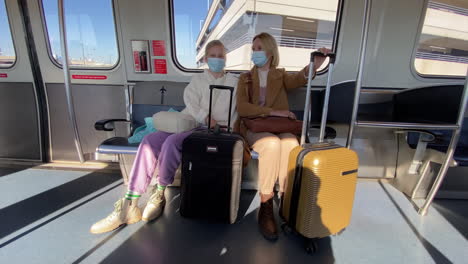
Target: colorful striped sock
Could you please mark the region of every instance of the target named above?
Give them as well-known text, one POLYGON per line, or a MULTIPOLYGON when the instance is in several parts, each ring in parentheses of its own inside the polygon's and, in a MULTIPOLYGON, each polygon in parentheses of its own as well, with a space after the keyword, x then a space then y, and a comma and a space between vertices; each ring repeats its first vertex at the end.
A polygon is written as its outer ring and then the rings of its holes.
POLYGON ((158 188, 157 186, 158 190, 165 190, 166 186, 165 186, 158 184, 158 188))
POLYGON ((133 192, 135 191, 128 190, 126 194, 125 193, 125 198, 128 200, 136 200, 140 198, 142 196, 137 192, 133 192))

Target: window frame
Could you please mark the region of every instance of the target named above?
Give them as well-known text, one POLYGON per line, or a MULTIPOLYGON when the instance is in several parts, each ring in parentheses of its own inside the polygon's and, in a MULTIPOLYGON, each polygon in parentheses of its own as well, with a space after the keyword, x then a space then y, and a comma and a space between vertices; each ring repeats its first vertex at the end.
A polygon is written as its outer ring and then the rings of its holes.
MULTIPOLYGON (((110 67, 77 67, 72 65, 68 65, 70 70, 89 71, 111 71, 118 67, 121 61, 120 46, 119 41, 119 37, 116 18, 116 12, 114 0, 109 0, 111 3, 112 12, 113 16, 116 45, 117 51, 117 59, 114 65, 110 67)), ((47 50, 48 56, 52 63, 59 68, 63 70, 63 64, 59 63, 53 56, 49 37, 49 33, 45 17, 45 11, 43 5, 43 0, 38 0, 38 4, 40 11, 41 18, 43 26, 44 34, 47 50)))
MULTIPOLYGON (((169 14, 169 24, 170 28, 169 33, 170 33, 171 49, 171 57, 172 61, 176 67, 180 70, 184 72, 191 73, 197 73, 204 71, 201 69, 187 68, 180 64, 178 60, 176 54, 176 50, 175 25, 174 16, 175 18, 174 9, 174 0, 168 0, 169 14)), ((338 43, 341 25, 342 15, 344 6, 343 2, 346 0, 338 0, 338 3, 334 28, 334 38, 332 44, 332 52, 336 54, 336 50, 338 46, 338 43)), ((316 73, 317 76, 324 74, 328 72, 328 65, 324 69, 316 73)), ((249 71, 247 70, 226 70, 226 72, 237 73, 241 73, 249 71)), ((291 72, 300 72, 298 71, 288 71, 291 72)), ((231 5, 227 8, 229 9, 231 5)))
POLYGON ((7 5, 6 0, 3 0, 4 5, 9 28, 10 30, 10 35, 13 47, 15 57, 14 61, 11 65, 7 67, 3 66, 0 65, 0 69, 3 70, 8 69, 12 69, 16 64, 18 60, 18 55, 15 42, 14 35, 13 33, 11 19, 9 14, 7 5))
POLYGON ((449 79, 454 80, 452 79, 464 80, 466 77, 466 75, 454 75, 432 74, 426 74, 418 72, 415 65, 416 55, 419 47, 421 36, 422 38, 422 32, 430 0, 426 0, 421 15, 419 23, 417 32, 415 36, 415 40, 412 55, 411 54, 410 68, 413 75, 418 78, 422 78, 424 80, 432 80, 449 79))

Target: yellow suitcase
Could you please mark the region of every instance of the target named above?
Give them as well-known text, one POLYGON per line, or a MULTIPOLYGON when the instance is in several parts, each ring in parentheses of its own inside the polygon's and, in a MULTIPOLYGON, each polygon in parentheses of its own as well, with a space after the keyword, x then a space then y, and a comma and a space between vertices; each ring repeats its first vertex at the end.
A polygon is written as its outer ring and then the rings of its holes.
POLYGON ((307 238, 322 238, 339 232, 349 225, 351 216, 357 179, 358 158, 355 152, 335 144, 329 143, 316 143, 296 147, 290 154, 286 189, 283 197, 281 215, 291 228, 307 238))
MULTIPOLYGON (((334 60, 334 54, 327 54, 330 58, 329 73, 323 111, 319 142, 311 144, 305 144, 305 136, 307 132, 310 114, 310 107, 309 109, 311 80, 310 75, 307 87, 306 105, 301 140, 301 145, 292 150, 290 154, 286 189, 281 202, 280 214, 284 221, 283 229, 291 229, 306 238, 306 250, 310 253, 314 253, 317 249, 316 239, 326 237, 340 232, 349 225, 351 217, 357 180, 358 162, 358 156, 354 151, 330 142, 325 142, 324 138, 327 115, 331 76, 334 60)), ((310 68, 313 68, 313 57, 318 54, 312 54, 310 68)))

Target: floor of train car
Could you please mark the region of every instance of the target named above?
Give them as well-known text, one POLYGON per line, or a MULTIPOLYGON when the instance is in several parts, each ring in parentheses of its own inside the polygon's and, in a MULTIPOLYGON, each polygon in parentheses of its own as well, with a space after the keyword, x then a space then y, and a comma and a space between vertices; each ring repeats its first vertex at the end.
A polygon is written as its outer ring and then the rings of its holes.
MULTIPOLYGON (((94 235, 88 232, 90 225, 110 213, 114 202, 121 196, 125 190, 120 174, 98 171, 71 171, 30 168, 20 169, 0 168, 0 224, 0 263, 121 263, 125 262, 140 263, 335 263, 465 263, 468 256, 468 200, 437 200, 426 217, 419 216, 412 207, 407 198, 387 183, 374 180, 359 180, 351 225, 340 235, 319 240, 319 252, 312 256, 305 253, 297 236, 281 233, 278 241, 274 243, 264 240, 257 230, 256 218, 259 202, 255 191, 242 191, 240 207, 240 219, 235 225, 229 225, 182 218, 178 212, 179 198, 179 188, 169 188, 167 194, 168 203, 163 216, 152 223, 139 222, 106 234, 94 235)), ((141 206, 147 197, 140 199, 141 206)))

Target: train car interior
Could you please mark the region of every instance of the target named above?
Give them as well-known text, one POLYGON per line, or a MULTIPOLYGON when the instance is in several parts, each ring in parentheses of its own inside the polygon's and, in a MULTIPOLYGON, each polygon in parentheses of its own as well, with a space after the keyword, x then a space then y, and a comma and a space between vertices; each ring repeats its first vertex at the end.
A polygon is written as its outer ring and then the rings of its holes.
MULTIPOLYGON (((466 263, 468 258, 468 68, 468 0, 181 0, 0 0, 0 194, 0 263, 373 263, 466 263), (275 192, 273 205, 280 236, 276 242, 266 240, 258 231, 257 220, 261 200, 258 183, 259 153, 251 150, 251 159, 243 170, 237 218, 234 224, 182 217, 180 213, 181 193, 181 166, 175 171, 174 181, 165 191, 166 203, 163 214, 152 222, 139 221, 102 234, 90 234, 90 227, 112 211, 114 202, 126 193, 139 146, 144 136, 157 131, 151 116, 162 111, 182 112, 185 107, 184 92, 191 79, 208 68, 204 50, 210 41, 221 40, 226 50, 225 72, 237 77, 255 66, 251 60, 253 37, 266 31, 276 40, 281 58, 278 67, 295 74, 309 64, 311 53, 324 46, 337 56, 333 68, 325 61, 312 81, 310 120, 306 141, 315 142, 319 139, 322 110, 325 104, 327 111, 325 139, 355 151, 359 159, 358 177, 350 225, 340 233, 319 239, 313 254, 304 249, 302 239, 281 227, 279 194, 275 192), (328 78, 331 82, 330 93, 325 93, 328 78)), ((287 92, 290 110, 302 121, 307 92, 305 86, 287 92)), ((151 197, 149 190, 138 200, 141 207, 151 197)), ((157 186, 157 168, 149 187, 157 186)))

